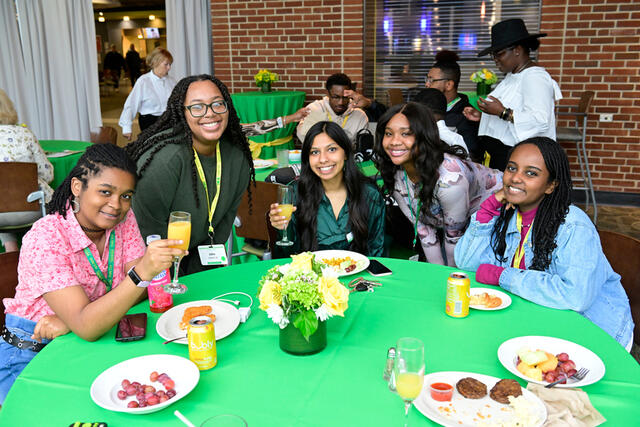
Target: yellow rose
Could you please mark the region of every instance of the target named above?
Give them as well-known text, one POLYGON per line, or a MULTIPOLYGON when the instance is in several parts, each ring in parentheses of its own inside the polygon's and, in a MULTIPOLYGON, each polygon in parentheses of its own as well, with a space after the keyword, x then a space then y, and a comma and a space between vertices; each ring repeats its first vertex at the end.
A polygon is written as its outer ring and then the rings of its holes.
POLYGON ((300 254, 291 256, 292 260, 290 268, 296 271, 300 271, 307 272, 311 271, 312 267, 312 260, 313 254, 309 252, 305 252, 300 254))
POLYGON ((333 315, 344 316, 344 312, 348 307, 348 303, 349 291, 337 280, 339 279, 333 277, 329 278, 321 277, 319 281, 318 288, 319 291, 322 295, 326 306, 329 313, 333 315))
POLYGON ((280 285, 276 282, 271 280, 267 280, 264 284, 259 295, 260 304, 259 308, 263 310, 267 310, 268 306, 272 304, 281 305, 281 289, 280 285))

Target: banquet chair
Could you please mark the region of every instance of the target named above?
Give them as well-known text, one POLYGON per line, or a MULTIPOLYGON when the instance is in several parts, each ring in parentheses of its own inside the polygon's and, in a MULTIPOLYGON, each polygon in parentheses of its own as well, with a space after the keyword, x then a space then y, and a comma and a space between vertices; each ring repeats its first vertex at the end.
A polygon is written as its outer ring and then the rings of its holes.
POLYGON ((112 127, 108 126, 100 127, 98 132, 91 132, 90 137, 90 141, 95 144, 107 143, 117 145, 117 135, 118 137, 117 131, 112 127))
MULTIPOLYGON (((16 287, 18 283, 18 272, 17 272, 19 256, 19 252, 0 253, 0 302, 5 298, 10 298, 14 297, 16 287)), ((4 307, 0 311, 0 325, 3 325, 5 320, 4 307)))
POLYGON ((586 208, 589 209, 590 199, 593 204, 594 210, 593 222, 597 224, 597 205, 590 172, 587 153, 585 145, 587 120, 587 112, 594 96, 594 91, 585 91, 581 95, 578 105, 557 105, 557 114, 559 118, 563 116, 571 116, 575 117, 575 125, 571 127, 556 127, 556 137, 557 141, 573 141, 576 145, 578 162, 580 167, 581 178, 573 179, 581 184, 573 187, 576 190, 585 190, 586 208))
POLYGON ((402 92, 402 90, 397 88, 391 88, 387 90, 387 92, 389 100, 389 105, 391 106, 404 103, 404 98, 402 92))
POLYGON ((46 215, 44 193, 38 188, 37 163, 9 162, 0 162, 0 180, 4 187, 2 204, 0 204, 0 232, 15 232, 27 230, 38 219, 46 215))
POLYGON ((271 259, 271 252, 269 249, 269 244, 270 238, 265 220, 265 215, 270 211, 270 205, 278 200, 278 184, 257 181, 255 187, 251 187, 252 200, 250 210, 248 196, 248 192, 245 192, 239 206, 234 223, 234 227, 236 236, 248 239, 267 241, 267 249, 258 248, 246 242, 238 252, 233 253, 233 230, 228 240, 228 265, 232 264, 232 258, 248 254, 252 254, 257 256, 263 260, 271 259))
POLYGON ((640 264, 638 261, 640 258, 640 240, 634 238, 620 233, 610 231, 598 230, 603 251, 614 271, 621 276, 621 282, 627 294, 630 303, 633 321, 636 325, 634 332, 634 343, 640 344, 640 306, 640 264))

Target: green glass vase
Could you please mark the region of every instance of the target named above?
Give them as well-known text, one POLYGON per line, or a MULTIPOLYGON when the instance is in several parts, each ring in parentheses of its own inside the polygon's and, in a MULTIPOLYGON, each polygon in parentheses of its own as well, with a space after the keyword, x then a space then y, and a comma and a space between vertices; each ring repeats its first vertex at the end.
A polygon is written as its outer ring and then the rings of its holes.
POLYGON ((480 97, 484 98, 490 93, 491 89, 491 85, 489 85, 483 82, 479 82, 478 84, 477 82, 477 96, 480 97))
POLYGON ((263 82, 260 86, 262 92, 265 93, 270 93, 271 91, 271 83, 269 82, 263 82))
POLYGON ((291 323, 287 325, 284 329, 280 329, 279 340, 279 344, 281 349, 286 352, 295 355, 309 355, 317 353, 323 350, 327 344, 326 322, 322 321, 319 321, 317 331, 309 337, 309 341, 306 340, 300 331, 291 323))

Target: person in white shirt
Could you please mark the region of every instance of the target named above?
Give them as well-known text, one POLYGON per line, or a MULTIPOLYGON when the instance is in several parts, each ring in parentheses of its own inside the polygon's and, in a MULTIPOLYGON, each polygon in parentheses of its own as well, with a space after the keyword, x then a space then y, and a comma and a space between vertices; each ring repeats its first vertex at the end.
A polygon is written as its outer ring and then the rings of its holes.
POLYGON ((506 167, 509 152, 516 143, 537 136, 555 139, 556 135, 555 131, 556 127, 554 110, 555 102, 562 98, 559 86, 544 69, 531 60, 530 51, 537 50, 540 44, 539 38, 547 34, 529 34, 522 19, 509 19, 495 24, 491 31, 492 45, 480 52, 478 56, 491 55, 500 71, 506 74, 504 78, 486 99, 478 98, 478 107, 482 113, 470 107, 465 108, 464 113, 469 120, 480 120, 479 133, 481 145, 491 156, 490 167, 502 170, 506 167))
POLYGON ((428 88, 420 91, 415 97, 415 101, 425 106, 433 115, 436 121, 440 140, 451 146, 457 145, 462 147, 469 155, 469 151, 463 137, 459 134, 449 129, 445 122, 445 117, 447 105, 447 98, 440 90, 433 88, 428 88))
POLYGON ((304 120, 299 123, 296 132, 299 140, 304 141, 307 131, 316 123, 322 121, 327 121, 334 122, 341 126, 347 134, 351 142, 355 144, 358 131, 367 127, 368 123, 368 119, 366 113, 362 110, 349 105, 350 97, 344 92, 354 89, 350 79, 346 74, 338 73, 330 76, 327 80, 325 86, 328 94, 321 99, 308 104, 309 114, 304 120))
POLYGON ((139 78, 136 82, 124 105, 119 121, 124 136, 127 140, 131 140, 132 124, 136 114, 141 113, 138 119, 141 131, 153 125, 166 109, 167 100, 176 84, 175 79, 168 75, 173 59, 171 53, 166 49, 158 47, 147 56, 146 61, 151 70, 139 78))

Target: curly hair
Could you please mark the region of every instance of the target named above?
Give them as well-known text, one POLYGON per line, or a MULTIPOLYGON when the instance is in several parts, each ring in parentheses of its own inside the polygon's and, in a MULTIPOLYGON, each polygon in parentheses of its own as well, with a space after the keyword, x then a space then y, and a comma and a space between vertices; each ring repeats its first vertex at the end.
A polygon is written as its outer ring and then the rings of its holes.
POLYGON ((414 166, 419 175, 420 188, 418 198, 421 203, 420 217, 432 217, 430 210, 435 187, 439 178, 438 169, 444 159, 444 153, 454 155, 464 160, 468 157, 466 151, 460 146, 450 146, 440 140, 436 122, 432 114, 426 107, 414 102, 409 102, 405 104, 399 104, 392 107, 382 116, 378 122, 374 147, 374 161, 383 181, 383 193, 389 201, 394 191, 395 173, 403 167, 394 165, 382 145, 387 123, 397 114, 403 114, 409 122, 411 131, 415 137, 415 141, 410 151, 414 166))
MULTIPOLYGON (((544 160, 545 165, 549 173, 548 183, 556 182, 556 187, 552 193, 545 195, 538 207, 532 229, 533 259, 529 269, 543 271, 548 267, 551 261, 553 252, 557 246, 555 240, 558 229, 564 222, 570 206, 572 186, 569 163, 565 151, 556 141, 546 137, 535 137, 520 142, 511 150, 510 155, 520 146, 527 144, 535 145, 539 150, 544 160)), ((494 226, 491 237, 491 246, 499 263, 507 261, 505 256, 506 244, 506 234, 509 222, 514 213, 513 209, 508 210, 503 206, 494 226)))
MULTIPOLYGON (((145 170, 159 151, 168 144, 184 145, 192 149, 192 132, 186 120, 184 103, 189 86, 194 82, 201 81, 211 81, 218 87, 228 108, 229 117, 227 126, 221 138, 241 148, 249 164, 251 178, 248 187, 249 205, 251 206, 252 197, 251 190, 251 183, 255 183, 255 172, 252 157, 248 143, 240 125, 240 121, 233 105, 231 97, 225 85, 218 79, 210 75, 204 74, 182 78, 174 88, 167 102, 167 109, 155 123, 140 134, 137 140, 126 146, 127 151, 136 163, 149 151, 149 156, 139 170, 139 177, 143 176, 145 170)), ((194 158, 191 156, 192 180, 192 187, 196 202, 196 206, 200 207, 200 202, 197 189, 198 181, 194 158)))
POLYGON ((303 143, 301 157, 302 168, 298 184, 298 209, 296 213, 297 223, 297 231, 300 238, 300 249, 313 251, 318 249, 317 234, 317 216, 320 203, 325 193, 321 180, 311 169, 309 162, 310 151, 314 140, 318 135, 324 133, 341 147, 345 153, 345 157, 343 179, 348 193, 349 225, 354 237, 350 249, 363 254, 368 254, 368 216, 369 210, 366 195, 365 186, 369 181, 360 171, 355 163, 353 148, 348 136, 338 124, 327 121, 322 121, 313 125, 307 133, 303 143))
POLYGON ((67 211, 73 197, 71 189, 71 182, 73 178, 79 179, 83 185, 83 189, 87 188, 88 179, 93 176, 97 175, 106 168, 116 168, 129 173, 137 180, 136 165, 123 148, 110 144, 96 144, 88 147, 84 154, 81 156, 76 165, 54 192, 51 200, 47 205, 47 212, 50 214, 57 213, 66 218, 67 211))

